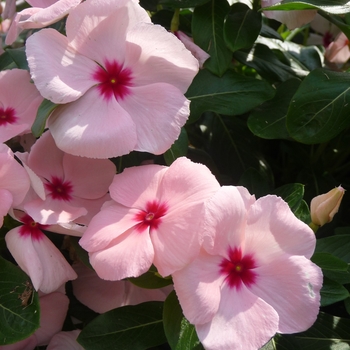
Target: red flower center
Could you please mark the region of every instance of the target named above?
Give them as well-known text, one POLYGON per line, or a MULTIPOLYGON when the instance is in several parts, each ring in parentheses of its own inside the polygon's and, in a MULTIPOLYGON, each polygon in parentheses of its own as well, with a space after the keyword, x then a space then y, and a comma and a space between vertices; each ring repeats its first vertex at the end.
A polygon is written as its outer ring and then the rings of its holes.
POLYGON ((167 213, 168 209, 167 205, 163 203, 160 203, 156 200, 147 203, 145 211, 141 210, 136 214, 134 219, 138 222, 137 229, 138 231, 143 232, 147 228, 153 229, 157 229, 162 221, 162 217, 167 213))
POLYGON ((132 86, 132 73, 130 69, 124 67, 115 60, 111 61, 106 60, 105 67, 99 66, 93 74, 93 78, 99 83, 97 86, 100 93, 104 99, 108 101, 114 96, 116 100, 122 99, 130 93, 129 87, 132 86))
POLYGON ((13 124, 17 121, 17 117, 15 115, 15 111, 13 108, 9 107, 5 109, 4 109, 0 107, 0 126, 9 124, 13 124))
POLYGON ((73 192, 73 187, 69 181, 64 181, 61 179, 57 177, 53 176, 51 182, 48 181, 45 185, 46 190, 48 191, 50 196, 54 199, 60 200, 69 201, 72 199, 71 193, 73 192))
POLYGON ((27 236, 31 235, 32 239, 39 240, 42 238, 43 234, 44 233, 40 230, 44 230, 50 225, 43 225, 36 222, 27 214, 24 214, 20 219, 20 220, 23 224, 24 225, 19 228, 19 232, 21 236, 27 236))
POLYGON ((236 288, 238 291, 241 287, 242 283, 249 287, 251 285, 256 281, 257 274, 252 270, 257 266, 254 259, 252 255, 248 255, 242 256, 242 250, 237 248, 232 249, 230 246, 228 253, 229 259, 224 258, 220 264, 220 273, 227 275, 225 280, 231 288, 236 288))

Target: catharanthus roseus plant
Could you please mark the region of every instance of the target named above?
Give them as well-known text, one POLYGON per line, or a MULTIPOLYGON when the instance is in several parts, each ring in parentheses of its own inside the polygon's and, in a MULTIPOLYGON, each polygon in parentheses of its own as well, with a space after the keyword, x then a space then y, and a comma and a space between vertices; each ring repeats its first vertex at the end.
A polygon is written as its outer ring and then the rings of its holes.
POLYGON ((182 350, 249 350, 272 349, 279 350, 348 348, 350 336, 349 285, 350 217, 348 213, 350 103, 349 47, 350 33, 349 7, 346 3, 323 0, 321 5, 316 1, 157 0, 8 0, 0 3, 0 223, 0 350, 116 350, 182 350))

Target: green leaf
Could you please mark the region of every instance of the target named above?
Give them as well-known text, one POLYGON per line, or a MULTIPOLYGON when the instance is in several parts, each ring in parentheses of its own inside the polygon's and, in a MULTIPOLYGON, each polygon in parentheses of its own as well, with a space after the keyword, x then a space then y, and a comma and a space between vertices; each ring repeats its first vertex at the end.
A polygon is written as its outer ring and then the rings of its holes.
POLYGON ((287 80, 298 76, 290 66, 290 64, 283 63, 269 47, 265 45, 261 44, 257 44, 249 51, 237 51, 233 54, 234 58, 243 64, 253 68, 265 79, 272 82, 282 82, 287 80))
POLYGON ((187 98, 191 99, 190 110, 191 108, 190 122, 197 120, 204 111, 212 111, 220 114, 231 115, 239 115, 247 112, 253 108, 270 99, 274 96, 275 91, 267 82, 244 76, 231 71, 226 72, 221 78, 216 76, 205 70, 201 70, 196 76, 186 94, 187 98))
POLYGON ((12 344, 28 337, 38 329, 40 325, 40 312, 38 296, 31 284, 29 277, 19 268, 11 263, 0 257, 0 345, 12 344))
POLYGON ((326 270, 339 271, 347 271, 348 269, 348 263, 347 263, 341 259, 340 259, 329 253, 319 252, 315 252, 311 259, 311 260, 321 268, 326 270))
POLYGON ((0 71, 16 68, 17 68, 17 66, 14 61, 10 55, 6 50, 1 56, 0 54, 0 71))
POLYGON ((145 350, 152 347, 166 343, 166 339, 163 328, 162 314, 163 310, 163 302, 147 302, 133 306, 126 306, 115 309, 98 316, 85 327, 80 334, 77 340, 86 350, 113 350, 117 349, 130 350, 145 350))
POLYGON ((188 145, 188 140, 187 133, 185 129, 186 128, 182 128, 179 137, 174 143, 169 150, 166 151, 163 156, 167 165, 169 166, 178 158, 182 156, 186 156, 187 155, 188 145))
POLYGON ((301 204, 304 194, 304 185, 297 183, 293 183, 295 184, 288 184, 280 187, 274 190, 272 194, 279 196, 286 201, 293 212, 297 210, 301 204))
POLYGON ((20 47, 22 48, 12 49, 7 49, 6 51, 16 64, 17 68, 27 70, 29 71, 29 69, 25 51, 25 47, 20 47))
POLYGON ((252 10, 246 5, 242 3, 234 3, 231 7, 231 9, 225 20, 224 27, 224 37, 227 47, 233 52, 246 47, 251 47, 254 43, 260 32, 262 24, 262 19, 261 14, 257 12, 252 10))
POLYGON ((164 5, 169 6, 175 8, 188 8, 200 6, 210 1, 211 0, 160 0, 159 3, 160 5, 164 5))
POLYGON ((216 75, 221 76, 228 68, 231 62, 232 54, 226 46, 223 36, 224 19, 228 13, 230 9, 228 2, 225 0, 211 0, 211 1, 201 6, 195 8, 192 19, 192 35, 195 43, 205 51, 209 53, 210 57, 205 63, 204 66, 216 75))
POLYGON ((172 284, 172 280, 169 276, 169 278, 165 278, 161 277, 157 271, 157 269, 152 265, 149 270, 145 273, 138 277, 129 278, 128 280, 132 283, 139 287, 149 289, 156 289, 164 287, 172 284))
POLYGON ((290 139, 290 137, 286 125, 286 117, 290 101, 300 85, 300 81, 297 79, 290 79, 278 85, 276 89, 276 94, 273 99, 266 102, 254 110, 250 115, 248 119, 248 128, 256 135, 265 139, 290 139))
POLYGON ((350 125, 350 77, 348 73, 330 71, 322 69, 318 69, 311 72, 302 83, 292 99, 287 116, 287 127, 291 137, 300 142, 308 144, 322 143, 331 140, 343 130, 350 125))
POLYGON ((253 168, 248 168, 243 174, 240 179, 238 183, 239 186, 243 186, 247 188, 248 189, 250 193, 254 194, 256 198, 258 198, 265 195, 269 193, 270 189, 269 183, 268 182, 265 175, 253 168))
POLYGON ((174 291, 169 294, 164 304, 163 316, 164 324, 164 330, 169 344, 172 350, 199 350, 204 349, 200 342, 196 333, 195 327, 189 323, 187 319, 184 317, 176 295, 174 291))
POLYGON ((337 14, 344 14, 350 12, 350 5, 348 0, 310 0, 300 1, 288 0, 284 0, 279 3, 275 5, 269 7, 265 7, 264 10, 300 10, 315 9, 322 10, 328 13, 337 14))
POLYGON ((277 346, 277 350, 281 349, 286 350, 343 350, 350 350, 350 320, 326 314, 327 313, 320 312, 316 321, 312 327, 305 332, 289 335, 279 335, 275 337, 275 339, 277 346))
POLYGON ((343 285, 328 278, 324 276, 324 279, 322 288, 320 293, 321 295, 321 306, 327 306, 343 300, 349 297, 350 296, 349 292, 343 285))
POLYGON ((32 126, 32 132, 35 137, 40 137, 43 132, 44 132, 47 119, 53 111, 58 105, 48 100, 44 99, 40 106, 39 106, 35 121, 34 122, 32 126))

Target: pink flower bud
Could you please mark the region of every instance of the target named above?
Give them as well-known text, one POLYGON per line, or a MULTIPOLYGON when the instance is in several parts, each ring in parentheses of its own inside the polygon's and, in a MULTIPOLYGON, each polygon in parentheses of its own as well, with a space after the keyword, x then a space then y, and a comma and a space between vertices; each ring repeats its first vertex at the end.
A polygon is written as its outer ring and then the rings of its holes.
POLYGON ((327 223, 331 222, 335 214, 338 212, 341 201, 345 192, 344 188, 339 186, 328 192, 328 193, 317 196, 311 200, 310 208, 311 214, 311 219, 313 223, 319 226, 322 226, 327 223))

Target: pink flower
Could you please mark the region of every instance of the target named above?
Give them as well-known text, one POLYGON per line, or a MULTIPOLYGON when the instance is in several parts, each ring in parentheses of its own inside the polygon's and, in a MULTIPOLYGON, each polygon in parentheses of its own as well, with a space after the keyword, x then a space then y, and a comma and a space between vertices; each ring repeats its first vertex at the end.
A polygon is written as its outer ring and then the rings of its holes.
POLYGON ((21 269, 29 275, 36 291, 40 289, 43 293, 50 293, 54 291, 64 283, 77 277, 77 275, 58 249, 46 236, 42 231, 48 228, 46 225, 42 225, 36 222, 28 215, 24 214, 19 220, 24 224, 11 230, 6 234, 5 239, 7 247, 21 269))
POLYGON ((0 144, 0 228, 3 223, 3 218, 9 211, 12 206, 17 206, 22 202, 26 195, 29 189, 30 185, 30 181, 28 176, 26 172, 23 168, 14 158, 12 151, 4 144, 0 144))
POLYGON ((192 38, 191 38, 181 31, 177 31, 174 33, 185 46, 193 55, 198 61, 199 63, 199 67, 202 68, 204 63, 210 56, 208 53, 203 50, 197 45, 194 42, 192 38))
POLYGON ((337 36, 334 41, 330 43, 326 50, 325 57, 327 61, 338 64, 342 64, 346 63, 349 59, 350 57, 349 40, 343 32, 342 32, 337 35, 337 36))
POLYGON ((160 26, 151 24, 148 14, 133 0, 108 1, 87 0, 72 10, 67 20, 66 28, 67 38, 52 29, 44 29, 28 38, 26 51, 32 77, 38 89, 45 98, 62 105, 55 109, 47 122, 58 147, 69 154, 97 158, 107 158, 126 154, 133 150, 144 151, 160 154, 166 151, 177 138, 189 115, 189 101, 182 95, 187 89, 198 70, 198 62, 177 38, 160 26), (43 50, 48 54, 42 55, 43 50))
POLYGON ((0 72, 0 88, 1 92, 0 99, 0 142, 4 142, 18 135, 31 132, 31 128, 36 116, 38 108, 43 99, 36 88, 30 81, 30 76, 27 71, 18 69, 13 69, 0 72), (12 92, 16 90, 16 94, 12 92))
POLYGON ((76 340, 81 331, 82 330, 72 330, 74 331, 65 332, 61 332, 54 335, 51 340, 47 347, 47 350, 84 350, 84 349, 76 340))
POLYGON ((91 221, 80 242, 81 246, 89 252, 90 262, 99 276, 104 279, 111 280, 118 280, 128 277, 136 277, 146 272, 153 263, 162 276, 166 276, 183 267, 196 257, 199 251, 200 245, 200 233, 198 229, 199 223, 202 219, 200 215, 205 200, 218 189, 219 185, 215 178, 206 167, 200 164, 196 164, 185 158, 179 158, 169 168, 157 165, 148 165, 126 169, 123 173, 116 175, 110 189, 110 193, 113 200, 100 211, 91 221))
POLYGON ((32 350, 39 346, 47 345, 50 341, 54 334, 58 333, 62 328, 68 310, 69 300, 66 295, 59 292, 54 292, 46 295, 39 295, 40 305, 40 328, 36 332, 26 339, 10 345, 0 346, 0 350, 32 350))
POLYGON ((246 189, 237 187, 222 187, 205 206, 203 227, 204 231, 204 238, 202 251, 196 259, 182 270, 173 273, 174 287, 186 318, 195 325, 198 336, 206 349, 241 349, 243 343, 245 350, 261 348, 275 333, 292 333, 304 331, 313 324, 319 311, 320 296, 319 292, 322 285, 322 274, 320 268, 309 260, 315 248, 315 237, 313 231, 305 224, 297 219, 282 199, 271 195, 255 200, 246 189))
POLYGON ((37 222, 44 224, 68 223, 79 218, 79 223, 86 224, 100 209, 103 203, 110 198, 108 194, 108 188, 111 183, 116 172, 115 166, 109 159, 92 159, 73 156, 65 153, 58 149, 49 131, 44 133, 38 141, 33 145, 29 154, 21 154, 17 153, 31 177, 33 187, 37 195, 34 200, 30 200, 24 204, 25 211, 37 222))
MULTIPOLYGON (((270 18, 280 22, 284 24, 291 30, 298 28, 312 21, 316 14, 317 14, 317 10, 303 10, 281 11, 263 11, 264 15, 268 18, 270 18)), ((262 0, 261 3, 262 8, 272 6, 280 2, 277 0, 262 0)))
POLYGON ((64 17, 75 7, 82 1, 80 0, 49 0, 45 1, 39 0, 30 0, 26 2, 35 7, 27 8, 17 13, 12 22, 7 34, 5 41, 6 45, 11 45, 22 31, 26 29, 36 29, 45 27, 58 21, 64 17))
POLYGON ((173 288, 170 286, 159 289, 143 289, 133 284, 127 280, 119 281, 108 281, 100 279, 96 273, 96 272, 81 263, 76 263, 72 265, 78 276, 78 278, 72 282, 73 290, 75 297, 82 303, 87 306, 92 310, 98 313, 103 313, 122 306, 129 305, 134 305, 148 301, 164 301, 173 288))

